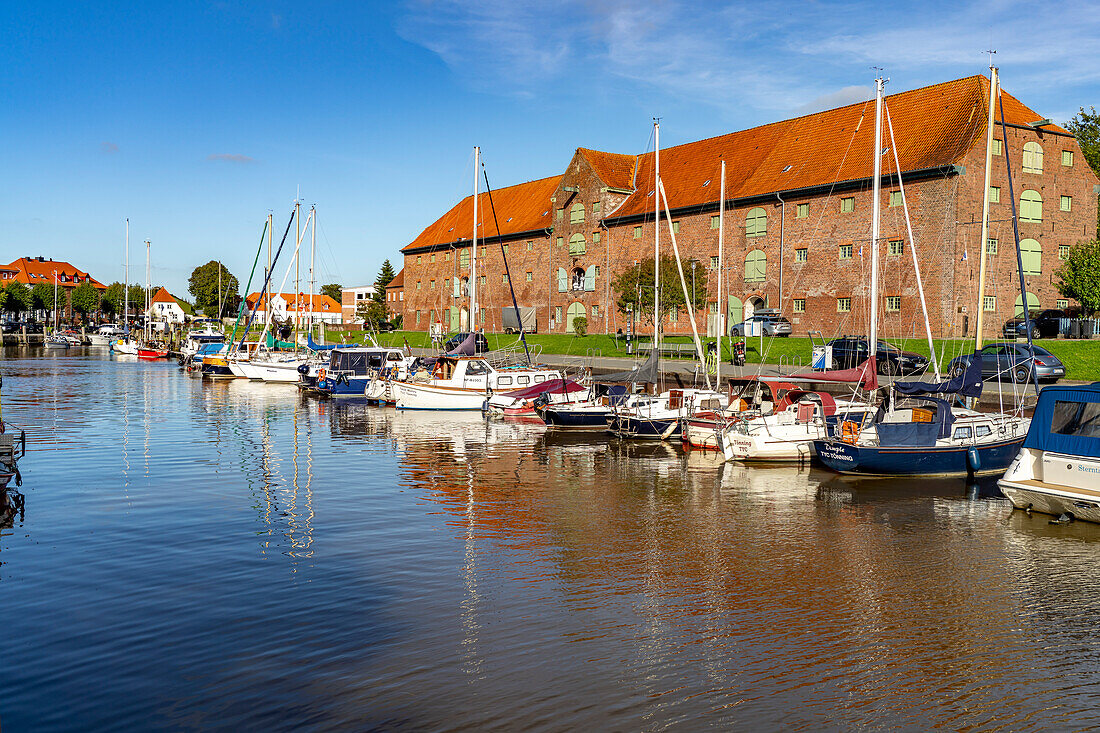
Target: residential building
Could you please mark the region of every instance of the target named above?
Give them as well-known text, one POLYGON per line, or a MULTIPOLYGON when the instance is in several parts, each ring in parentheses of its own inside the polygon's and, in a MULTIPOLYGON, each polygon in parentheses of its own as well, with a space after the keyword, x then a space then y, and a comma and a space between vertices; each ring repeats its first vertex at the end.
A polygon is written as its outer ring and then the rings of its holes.
POLYGON ((403 315, 404 289, 404 268, 386 285, 386 306, 387 318, 391 319, 398 315, 403 315))
POLYGON ((175 297, 170 294, 165 288, 161 286, 150 300, 150 315, 152 322, 174 325, 183 323, 185 319, 185 312, 175 297))
POLYGON ((89 282, 100 290, 106 290, 106 286, 94 279, 86 272, 65 261, 57 261, 40 256, 36 257, 25 257, 17 259, 5 267, 0 268, 0 285, 14 280, 31 287, 43 281, 53 286, 55 272, 58 286, 72 289, 85 282, 89 282))
MULTIPOLYGON (((270 299, 272 319, 284 323, 288 318, 304 326, 307 322, 333 324, 341 323, 341 305, 327 295, 319 294, 310 295, 303 293, 273 293, 270 299)), ((246 297, 246 306, 250 309, 256 308, 256 322, 268 323, 267 300, 260 300, 260 292, 253 292, 246 297)))
POLYGON ((345 324, 356 324, 361 322, 356 315, 356 309, 361 302, 368 300, 373 296, 374 290, 374 285, 355 286, 342 289, 341 308, 342 322, 345 324))

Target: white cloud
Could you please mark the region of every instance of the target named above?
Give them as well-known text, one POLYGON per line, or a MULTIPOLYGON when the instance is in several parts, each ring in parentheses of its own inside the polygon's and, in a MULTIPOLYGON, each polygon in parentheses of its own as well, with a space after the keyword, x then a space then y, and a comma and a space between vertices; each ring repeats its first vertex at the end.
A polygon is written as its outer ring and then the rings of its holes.
POLYGON ((220 161, 244 164, 250 164, 256 161, 250 156, 239 154, 226 154, 211 154, 207 156, 207 161, 220 161))

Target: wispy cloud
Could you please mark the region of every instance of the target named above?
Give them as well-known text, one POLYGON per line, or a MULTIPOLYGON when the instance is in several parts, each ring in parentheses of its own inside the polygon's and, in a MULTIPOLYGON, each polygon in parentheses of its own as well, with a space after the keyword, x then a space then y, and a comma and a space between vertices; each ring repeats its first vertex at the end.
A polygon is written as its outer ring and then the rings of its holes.
POLYGON ((101 152, 108 155, 117 153, 119 150, 119 146, 113 142, 105 141, 101 143, 100 148, 101 152))
POLYGON ((207 161, 222 161, 241 164, 251 164, 256 161, 250 156, 239 154, 223 154, 211 154, 207 156, 207 161))
POLYGON ((282 15, 272 12, 270 16, 271 22, 271 26, 273 30, 277 30, 281 28, 283 20, 282 15))
POLYGON ((770 114, 796 114, 863 99, 868 87, 852 85, 872 79, 875 65, 898 78, 891 92, 979 72, 985 67, 984 49, 999 45, 998 62, 1010 77, 1008 88, 1018 95, 1047 98, 1053 85, 1079 89, 1100 77, 1100 15, 1089 0, 1069 0, 1056 12, 1023 0, 931 1, 915 6, 851 0, 825 4, 786 0, 763 4, 737 3, 729 6, 673 0, 542 0, 522 4, 507 0, 408 0, 397 27, 403 37, 436 53, 461 81, 480 91, 518 96, 593 95, 608 87, 633 95, 653 95, 711 105, 732 114, 747 107, 770 114))

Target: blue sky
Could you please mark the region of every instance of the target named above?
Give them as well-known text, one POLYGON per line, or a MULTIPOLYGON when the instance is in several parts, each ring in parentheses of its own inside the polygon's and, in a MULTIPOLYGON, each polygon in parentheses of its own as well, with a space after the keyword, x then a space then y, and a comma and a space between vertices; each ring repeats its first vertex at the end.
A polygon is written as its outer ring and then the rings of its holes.
POLYGON ((267 212, 274 211, 280 235, 296 193, 318 208, 318 280, 349 285, 370 283, 387 256, 399 267, 399 249, 472 188, 472 146, 479 145, 494 187, 560 173, 578 145, 628 154, 647 150, 652 116, 662 117, 662 145, 687 142, 865 98, 871 93, 876 65, 890 78, 890 93, 986 71, 988 48, 995 47, 1005 89, 1059 123, 1100 100, 1100 7, 1095 3, 967 2, 824 2, 704 3, 669 0, 509 2, 503 0, 315 3, 199 2, 190 3, 7 3, 0 28, 4 193, 0 200, 1 259, 36 254, 71 261, 106 282, 122 278, 124 219, 131 219, 131 281, 144 279, 143 239, 152 240, 153 278, 183 297, 193 267, 219 257, 244 283, 267 212))

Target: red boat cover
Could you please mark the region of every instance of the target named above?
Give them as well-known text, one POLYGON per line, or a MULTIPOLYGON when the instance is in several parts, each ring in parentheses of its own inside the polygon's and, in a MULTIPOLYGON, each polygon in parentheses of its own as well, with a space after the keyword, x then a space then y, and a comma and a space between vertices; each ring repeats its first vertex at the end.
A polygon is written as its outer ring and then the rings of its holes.
POLYGON ((551 379, 522 388, 505 392, 510 397, 520 399, 536 397, 546 392, 550 392, 558 394, 565 394, 586 391, 587 388, 572 380, 551 379))
POLYGON ((832 396, 826 393, 815 392, 799 389, 793 389, 786 394, 780 402, 775 405, 774 412, 776 413, 780 412, 790 406, 799 402, 804 398, 818 401, 822 406, 824 415, 829 416, 836 414, 836 404, 832 396))
POLYGON ((870 391, 878 388, 878 382, 876 374, 876 357, 872 356, 854 368, 839 370, 828 370, 806 374, 791 375, 791 378, 838 382, 859 382, 864 390, 870 391))

